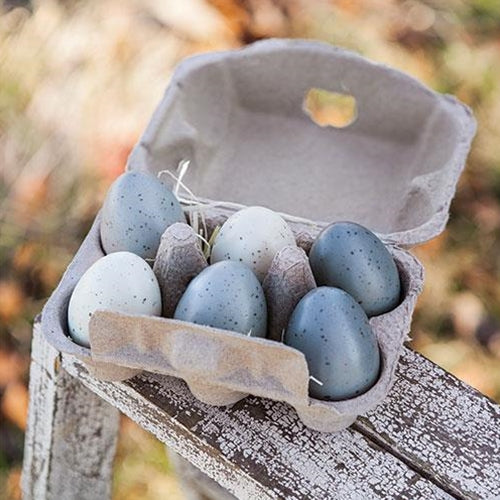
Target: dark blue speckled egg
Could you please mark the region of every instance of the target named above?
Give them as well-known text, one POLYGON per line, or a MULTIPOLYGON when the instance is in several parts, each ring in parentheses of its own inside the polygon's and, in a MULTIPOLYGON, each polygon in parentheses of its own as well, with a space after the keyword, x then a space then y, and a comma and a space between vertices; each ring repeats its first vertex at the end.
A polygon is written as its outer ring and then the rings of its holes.
POLYGON ((380 368, 380 354, 378 344, 364 311, 352 297, 341 289, 329 287, 319 287, 306 294, 297 305, 290 318, 284 340, 286 344, 302 352, 305 356, 312 378, 309 385, 310 396, 317 399, 332 401, 348 399, 366 392, 377 380, 380 368))
POLYGON ((376 316, 394 309, 400 302, 401 288, 399 274, 393 258, 381 240, 369 230, 360 225, 349 222, 336 222, 325 228, 318 236, 312 246, 309 257, 312 270, 318 285, 322 285, 340 288, 348 293, 361 305, 368 316, 376 316))
POLYGON ((246 265, 232 261, 221 261, 206 268, 190 282, 179 302, 174 313, 174 318, 199 324, 242 333, 256 337, 265 337, 267 326, 267 306, 262 286, 253 272, 246 265))
POLYGON ((129 251, 143 258, 154 258, 158 249, 161 237, 166 228, 176 222, 186 222, 185 217, 178 201, 172 192, 155 177, 147 173, 135 172, 127 172, 118 177, 108 191, 102 210, 102 218, 100 232, 103 249, 107 254, 120 251, 129 251))

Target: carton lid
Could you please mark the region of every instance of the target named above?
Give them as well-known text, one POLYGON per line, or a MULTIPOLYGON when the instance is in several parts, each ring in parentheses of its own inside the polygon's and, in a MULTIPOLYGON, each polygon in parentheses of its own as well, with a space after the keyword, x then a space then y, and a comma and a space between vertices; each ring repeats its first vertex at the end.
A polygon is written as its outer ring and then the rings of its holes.
POLYGON ((354 53, 315 41, 271 39, 235 51, 212 53, 188 58, 179 65, 145 132, 129 157, 128 168, 158 172, 165 169, 175 173, 181 161, 189 160, 190 164, 183 181, 198 198, 266 206, 277 211, 325 223, 341 220, 356 221, 375 231, 385 240, 403 246, 411 246, 433 238, 444 229, 459 176, 464 166, 476 125, 470 109, 453 97, 436 93, 409 76, 383 65, 371 62, 354 53), (304 98, 311 87, 351 95, 356 99, 357 119, 345 128, 322 127, 313 122, 303 108, 304 98))

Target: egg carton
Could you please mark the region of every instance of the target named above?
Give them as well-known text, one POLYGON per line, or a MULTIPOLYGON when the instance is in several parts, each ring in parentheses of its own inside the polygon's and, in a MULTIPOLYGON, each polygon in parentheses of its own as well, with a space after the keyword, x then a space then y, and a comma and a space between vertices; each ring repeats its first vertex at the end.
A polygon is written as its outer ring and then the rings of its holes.
MULTIPOLYGON (((438 94, 401 72, 371 62, 353 53, 318 42, 294 40, 266 40, 237 51, 206 54, 190 58, 181 63, 141 140, 131 154, 127 168, 157 174, 165 170, 178 177, 177 167, 190 160, 181 182, 200 197, 194 202, 189 196, 181 200, 189 211, 198 210, 211 230, 242 205, 263 205, 281 213, 293 229, 298 244, 307 251, 318 232, 330 222, 349 219, 375 231, 388 247, 399 269, 403 291, 401 304, 391 312, 369 319, 381 350, 382 367, 379 379, 369 391, 346 401, 327 402, 308 397, 310 378, 304 355, 282 343, 165 318, 128 315, 104 311, 93 314, 90 323, 91 350, 73 343, 67 332, 67 306, 73 289, 84 272, 103 254, 99 238, 100 215, 43 311, 42 328, 49 342, 58 349, 81 358, 98 378, 120 381, 145 370, 183 378, 195 396, 206 403, 216 405, 232 404, 250 394, 290 403, 306 426, 328 432, 340 430, 381 402, 391 388, 400 352, 409 332, 413 310, 423 282, 423 268, 408 248, 437 236, 445 226, 454 192, 475 132, 475 122, 469 109, 451 96, 438 94), (345 128, 319 127, 303 109, 304 96, 312 87, 355 96, 358 117, 345 128)), ((279 310, 284 296, 277 291, 285 282, 300 286, 292 266, 300 257, 289 254, 266 280, 275 293, 267 291, 269 311, 279 310)), ((273 325, 275 339, 284 318, 273 325)))

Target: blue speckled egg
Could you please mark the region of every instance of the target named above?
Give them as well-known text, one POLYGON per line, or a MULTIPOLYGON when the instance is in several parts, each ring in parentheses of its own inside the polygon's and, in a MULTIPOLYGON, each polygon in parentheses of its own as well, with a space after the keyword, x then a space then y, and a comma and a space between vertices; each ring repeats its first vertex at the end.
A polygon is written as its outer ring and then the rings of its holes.
POLYGON ((336 222, 325 228, 318 236, 313 244, 309 256, 311 267, 317 284, 340 288, 350 294, 363 308, 368 316, 376 316, 394 309, 400 302, 401 288, 399 274, 393 258, 381 240, 369 230, 360 225, 349 222, 336 222))
POLYGON ((105 252, 129 251, 143 258, 151 259, 155 257, 160 241, 161 236, 167 227, 176 222, 185 222, 185 217, 178 201, 172 192, 155 177, 147 173, 135 172, 127 172, 118 177, 108 191, 102 210, 102 218, 100 231, 102 245, 105 252))
POLYGON ((329 401, 349 399, 365 392, 377 381, 380 367, 380 354, 377 342, 364 311, 350 295, 338 288, 326 287, 319 287, 306 294, 297 305, 290 318, 284 340, 286 344, 302 352, 307 360, 310 374, 315 380, 310 380, 309 391, 311 397, 329 401))
POLYGON ((247 335, 251 332, 251 336, 258 337, 265 337, 267 326, 267 308, 264 293, 260 283, 252 271, 246 266, 238 262, 222 261, 206 268, 191 281, 176 307, 174 318, 199 324, 237 332, 247 335))

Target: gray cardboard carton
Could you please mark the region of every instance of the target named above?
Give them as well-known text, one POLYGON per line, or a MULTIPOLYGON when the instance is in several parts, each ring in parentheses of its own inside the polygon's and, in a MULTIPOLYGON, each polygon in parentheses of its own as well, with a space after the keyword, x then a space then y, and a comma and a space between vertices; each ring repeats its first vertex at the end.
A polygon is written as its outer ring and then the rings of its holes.
MULTIPOLYGON (((395 367, 408 332, 416 299, 422 288, 423 272, 420 263, 405 249, 428 240, 440 233, 447 222, 449 207, 475 131, 475 122, 469 109, 451 96, 437 94, 403 73, 368 61, 356 54, 318 42, 294 40, 266 40, 237 51, 206 54, 185 60, 177 69, 147 129, 130 156, 127 169, 158 173, 167 169, 175 174, 182 161, 191 161, 183 181, 202 201, 194 208, 204 214, 208 226, 213 228, 241 205, 264 205, 285 215, 302 247, 307 249, 322 227, 335 220, 355 220, 380 234, 397 262, 404 291, 401 304, 394 310, 370 320, 382 352, 382 368, 379 380, 368 392, 346 401, 326 402, 308 397, 309 374, 303 354, 273 340, 259 339, 170 319, 101 312, 94 314, 90 322, 91 350, 76 345, 67 335, 67 306, 72 290, 85 270, 103 254, 99 239, 99 216, 44 310, 41 327, 52 345, 85 361, 96 376, 118 381, 145 370, 183 378, 198 399, 214 405, 230 404, 250 394, 287 402, 295 408, 304 425, 327 432, 342 429, 382 401, 393 383, 395 367), (319 127, 303 109, 304 96, 311 87, 353 95, 357 104, 357 119, 345 128, 319 127)), ((192 211, 193 199, 181 199, 192 211)))

